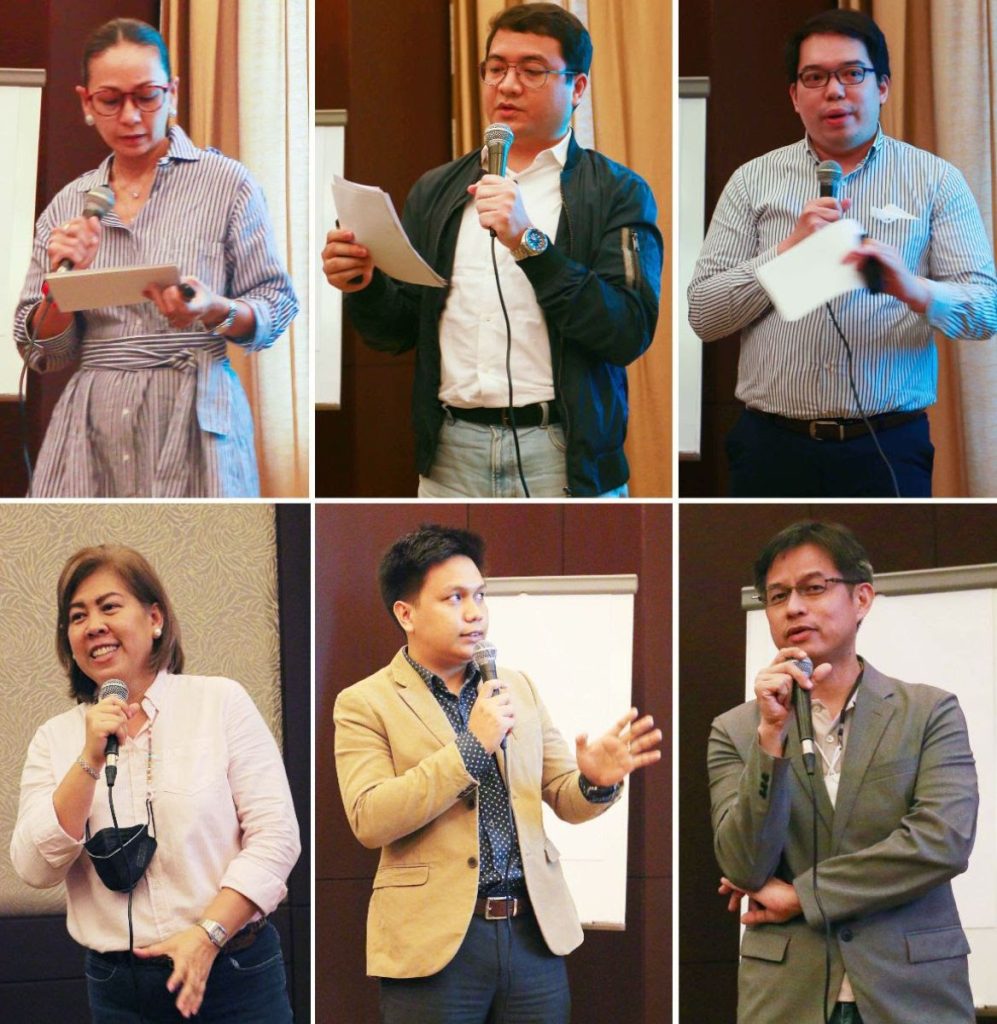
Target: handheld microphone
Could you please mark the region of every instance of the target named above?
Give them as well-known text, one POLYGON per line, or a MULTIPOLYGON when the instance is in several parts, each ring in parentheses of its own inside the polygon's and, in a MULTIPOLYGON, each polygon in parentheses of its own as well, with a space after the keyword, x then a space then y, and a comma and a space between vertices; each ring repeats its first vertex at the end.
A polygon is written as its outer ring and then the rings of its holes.
MULTIPOLYGON (((115 782, 119 749, 119 743, 116 735, 112 734, 107 737, 105 751, 105 776, 108 787, 113 787, 115 782)), ((110 679, 103 683, 98 694, 98 700, 102 700, 108 697, 117 697, 127 703, 129 695, 128 686, 120 679, 110 679)))
MULTIPOLYGON (((811 702, 811 695, 810 691, 801 687, 794 680, 793 687, 793 703, 804 764, 808 775, 814 776, 816 764, 816 756, 813 733, 811 702)), ((808 678, 812 677, 813 667, 812 660, 808 657, 802 659, 794 660, 794 664, 801 669, 808 678)))
POLYGON ((818 165, 817 174, 819 185, 819 197, 837 198, 837 190, 842 177, 842 168, 838 162, 831 160, 825 160, 818 165))
MULTIPOLYGON (((83 218, 95 217, 100 221, 112 209, 115 203, 115 196, 113 190, 108 185, 99 185, 87 193, 82 214, 83 218)), ((68 258, 63 258, 55 272, 60 273, 70 271, 74 268, 73 262, 68 258)))
MULTIPOLYGON (((483 680, 487 683, 498 682, 498 678, 496 665, 497 651, 495 646, 485 641, 480 641, 472 650, 472 660, 482 675, 483 680)), ((507 736, 503 736, 500 747, 504 750, 506 746, 507 736)), ((495 686, 489 696, 495 696, 499 691, 499 687, 495 686)))
POLYGON ((503 123, 497 122, 489 125, 484 131, 484 144, 487 150, 487 173, 505 177, 509 150, 514 140, 514 134, 510 127, 503 123))

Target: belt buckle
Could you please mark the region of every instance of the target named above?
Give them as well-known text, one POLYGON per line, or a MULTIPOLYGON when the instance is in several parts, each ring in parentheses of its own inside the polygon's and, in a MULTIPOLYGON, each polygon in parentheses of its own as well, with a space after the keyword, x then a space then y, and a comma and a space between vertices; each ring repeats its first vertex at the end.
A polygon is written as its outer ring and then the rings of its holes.
POLYGON ((502 407, 500 411, 500 423, 503 428, 511 428, 511 422, 509 418, 509 411, 508 407, 502 407))
POLYGON ((818 427, 831 426, 836 428, 838 434, 837 441, 845 441, 845 429, 844 425, 833 420, 811 420, 809 430, 811 439, 818 441, 823 441, 829 438, 818 436, 818 427))
POLYGON ((502 897, 487 897, 485 908, 485 920, 502 920, 516 915, 518 899, 509 899, 502 897), (504 914, 492 914, 492 905, 503 905, 505 910, 504 914), (512 908, 510 914, 510 903, 512 908))

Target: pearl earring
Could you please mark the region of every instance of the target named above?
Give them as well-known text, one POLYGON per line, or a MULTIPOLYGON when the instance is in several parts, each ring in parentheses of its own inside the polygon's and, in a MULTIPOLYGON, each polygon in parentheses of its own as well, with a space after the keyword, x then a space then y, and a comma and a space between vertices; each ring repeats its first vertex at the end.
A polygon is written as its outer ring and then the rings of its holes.
POLYGON ((86 114, 84 119, 86 124, 91 127, 95 125, 95 118, 90 114, 86 114))
POLYGON ((162 630, 159 626, 153 629, 153 637, 156 639, 160 639, 162 635, 162 630))

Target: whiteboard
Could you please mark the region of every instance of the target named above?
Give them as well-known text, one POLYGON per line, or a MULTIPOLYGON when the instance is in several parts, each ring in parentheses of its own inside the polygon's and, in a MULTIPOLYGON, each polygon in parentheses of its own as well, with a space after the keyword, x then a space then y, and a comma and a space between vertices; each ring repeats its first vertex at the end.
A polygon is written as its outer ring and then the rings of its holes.
MULTIPOLYGON (((633 615, 637 576, 488 578, 489 641, 496 646, 498 664, 525 672, 535 685, 553 721, 573 752, 575 735, 585 732, 594 739, 625 713, 632 703, 633 615)), ((629 786, 615 806, 596 819, 576 826, 562 821, 544 804, 544 830, 560 852, 560 862, 583 927, 617 929, 625 928, 628 806, 629 786)))
POLYGON ((317 325, 314 334, 315 369, 314 400, 317 406, 338 409, 341 401, 342 357, 342 293, 328 284, 322 270, 321 255, 327 232, 335 226, 335 213, 331 186, 334 174, 344 175, 346 111, 316 111, 312 208, 314 249, 313 277, 314 311, 312 322, 317 325))
MULTIPOLYGON (((858 652, 883 673, 910 682, 929 683, 956 694, 965 715, 979 780, 980 805, 976 839, 968 870, 953 880, 953 890, 972 951, 969 960, 970 982, 977 1007, 997 1004, 997 906, 997 804, 997 565, 913 573, 880 574, 875 577, 877 596, 858 634, 858 652), (925 585, 938 588, 933 592, 907 592, 925 585), (994 577, 991 586, 979 585, 988 576, 994 577), (971 589, 946 589, 967 584, 971 589)), ((771 661, 775 653, 763 609, 757 607, 748 612, 745 678, 747 698, 753 698, 753 680, 759 668, 771 661)))
POLYGON ((679 168, 678 211, 679 238, 678 265, 678 324, 679 380, 678 438, 680 458, 698 459, 701 451, 702 372, 702 342, 690 327, 687 292, 704 236, 705 201, 706 131, 707 101, 710 83, 704 78, 682 78, 679 83, 679 168))
POLYGON ((0 162, 0 194, 5 197, 6 215, 0 219, 0 395, 17 395, 22 362, 13 340, 13 317, 29 266, 34 232, 41 95, 46 73, 40 70, 0 69, 0 150, 5 156, 0 162))

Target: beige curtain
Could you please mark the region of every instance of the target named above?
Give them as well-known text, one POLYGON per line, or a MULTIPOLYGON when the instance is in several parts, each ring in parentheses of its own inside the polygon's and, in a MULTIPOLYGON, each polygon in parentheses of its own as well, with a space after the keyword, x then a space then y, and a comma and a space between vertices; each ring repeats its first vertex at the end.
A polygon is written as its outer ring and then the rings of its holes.
POLYGON ((180 83, 179 120, 198 146, 213 146, 245 164, 263 188, 276 235, 301 303, 301 311, 288 332, 269 350, 249 356, 235 345, 229 345, 229 357, 243 384, 253 410, 262 495, 272 498, 309 495, 308 280, 308 94, 310 41, 306 0, 161 0, 161 25, 180 83))
MULTIPOLYGON (((865 11, 875 19, 886 36, 890 50, 892 78, 891 93, 882 115, 883 131, 941 156, 962 170, 979 205, 992 244, 994 233, 994 195, 997 184, 997 145, 993 125, 997 68, 994 57, 996 0, 983 0, 954 4, 946 0, 841 0, 840 6, 865 11)), ((997 495, 997 342, 954 341, 938 336, 939 364, 939 399, 930 412, 936 455, 934 494, 939 497, 997 495)))
MULTIPOLYGON (((576 112, 573 127, 580 145, 595 148, 639 173, 649 184, 659 203, 659 225, 667 242, 658 330, 650 351, 628 369, 631 417, 626 449, 631 468, 630 494, 635 497, 671 496, 671 274, 668 250, 671 185, 671 5, 637 0, 561 0, 561 4, 586 23, 593 40, 594 54, 590 87, 584 104, 576 112)), ((500 10, 517 5, 520 0, 451 0, 453 80, 454 155, 460 155, 481 144, 483 127, 477 65, 483 57, 489 19, 500 10)))

